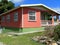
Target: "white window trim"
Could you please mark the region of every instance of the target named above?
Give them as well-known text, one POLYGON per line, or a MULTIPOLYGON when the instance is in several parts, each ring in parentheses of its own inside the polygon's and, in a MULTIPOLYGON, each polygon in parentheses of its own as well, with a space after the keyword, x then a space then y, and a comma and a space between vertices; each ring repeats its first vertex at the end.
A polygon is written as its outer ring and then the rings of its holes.
POLYGON ((29 10, 28 13, 28 21, 36 21, 37 20, 36 11, 32 10, 29 10), (35 20, 30 20, 29 17, 29 13, 30 11, 35 12, 35 20))

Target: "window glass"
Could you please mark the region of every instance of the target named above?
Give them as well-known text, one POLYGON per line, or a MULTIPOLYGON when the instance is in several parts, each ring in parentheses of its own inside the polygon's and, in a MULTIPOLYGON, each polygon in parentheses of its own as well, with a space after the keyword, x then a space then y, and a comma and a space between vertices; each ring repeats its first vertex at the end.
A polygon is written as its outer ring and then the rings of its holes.
POLYGON ((5 21, 5 17, 3 15, 1 18, 2 23, 3 22, 5 21))
POLYGON ((36 17, 35 15, 35 11, 29 11, 29 20, 35 21, 36 17))
POLYGON ((9 23, 10 19, 10 15, 7 15, 7 20, 9 23))
POLYGON ((15 12, 14 15, 14 20, 15 22, 18 21, 18 12, 15 12))

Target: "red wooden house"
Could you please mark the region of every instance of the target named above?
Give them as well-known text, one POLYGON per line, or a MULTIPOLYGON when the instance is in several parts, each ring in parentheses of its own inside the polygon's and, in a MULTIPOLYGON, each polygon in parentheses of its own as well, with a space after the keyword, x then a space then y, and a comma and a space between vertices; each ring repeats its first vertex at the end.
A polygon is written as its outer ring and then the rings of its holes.
POLYGON ((2 26, 3 30, 17 30, 25 32, 28 31, 40 30, 42 26, 53 26, 58 24, 59 22, 59 13, 56 11, 50 8, 43 4, 31 4, 27 5, 20 5, 20 7, 18 7, 9 11, 2 14, 0 14, 1 19, 0 20, 0 25, 2 26), (55 15, 56 18, 54 18, 55 15))

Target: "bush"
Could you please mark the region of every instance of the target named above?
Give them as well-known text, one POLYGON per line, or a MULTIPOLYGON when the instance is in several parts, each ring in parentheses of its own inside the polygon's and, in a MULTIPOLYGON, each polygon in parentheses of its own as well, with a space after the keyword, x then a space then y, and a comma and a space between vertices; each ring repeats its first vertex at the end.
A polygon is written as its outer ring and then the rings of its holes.
POLYGON ((54 35, 54 27, 52 26, 46 26, 45 29, 45 35, 49 37, 53 37, 54 35))
POLYGON ((46 25, 45 30, 54 30, 54 26, 47 26, 46 25))
POLYGON ((60 23, 59 25, 53 26, 49 26, 45 27, 45 35, 51 38, 54 38, 55 42, 56 41, 60 39, 60 23))
POLYGON ((59 38, 60 40, 60 24, 56 26, 55 25, 54 32, 54 40, 56 40, 56 42, 59 38))

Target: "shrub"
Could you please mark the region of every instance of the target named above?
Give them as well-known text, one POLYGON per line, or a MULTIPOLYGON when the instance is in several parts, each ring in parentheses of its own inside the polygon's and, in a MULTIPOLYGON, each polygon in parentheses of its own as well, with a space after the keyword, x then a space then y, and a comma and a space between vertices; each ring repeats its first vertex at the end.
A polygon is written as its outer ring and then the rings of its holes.
POLYGON ((54 38, 57 42, 58 39, 60 39, 60 24, 56 26, 55 25, 54 32, 54 38))
POLYGON ((58 25, 57 25, 53 27, 54 26, 49 26, 45 27, 45 35, 49 37, 53 37, 55 41, 59 40, 60 38, 60 24, 58 25))
POLYGON ((54 35, 54 27, 52 26, 46 26, 45 29, 45 35, 49 37, 53 37, 54 35))

